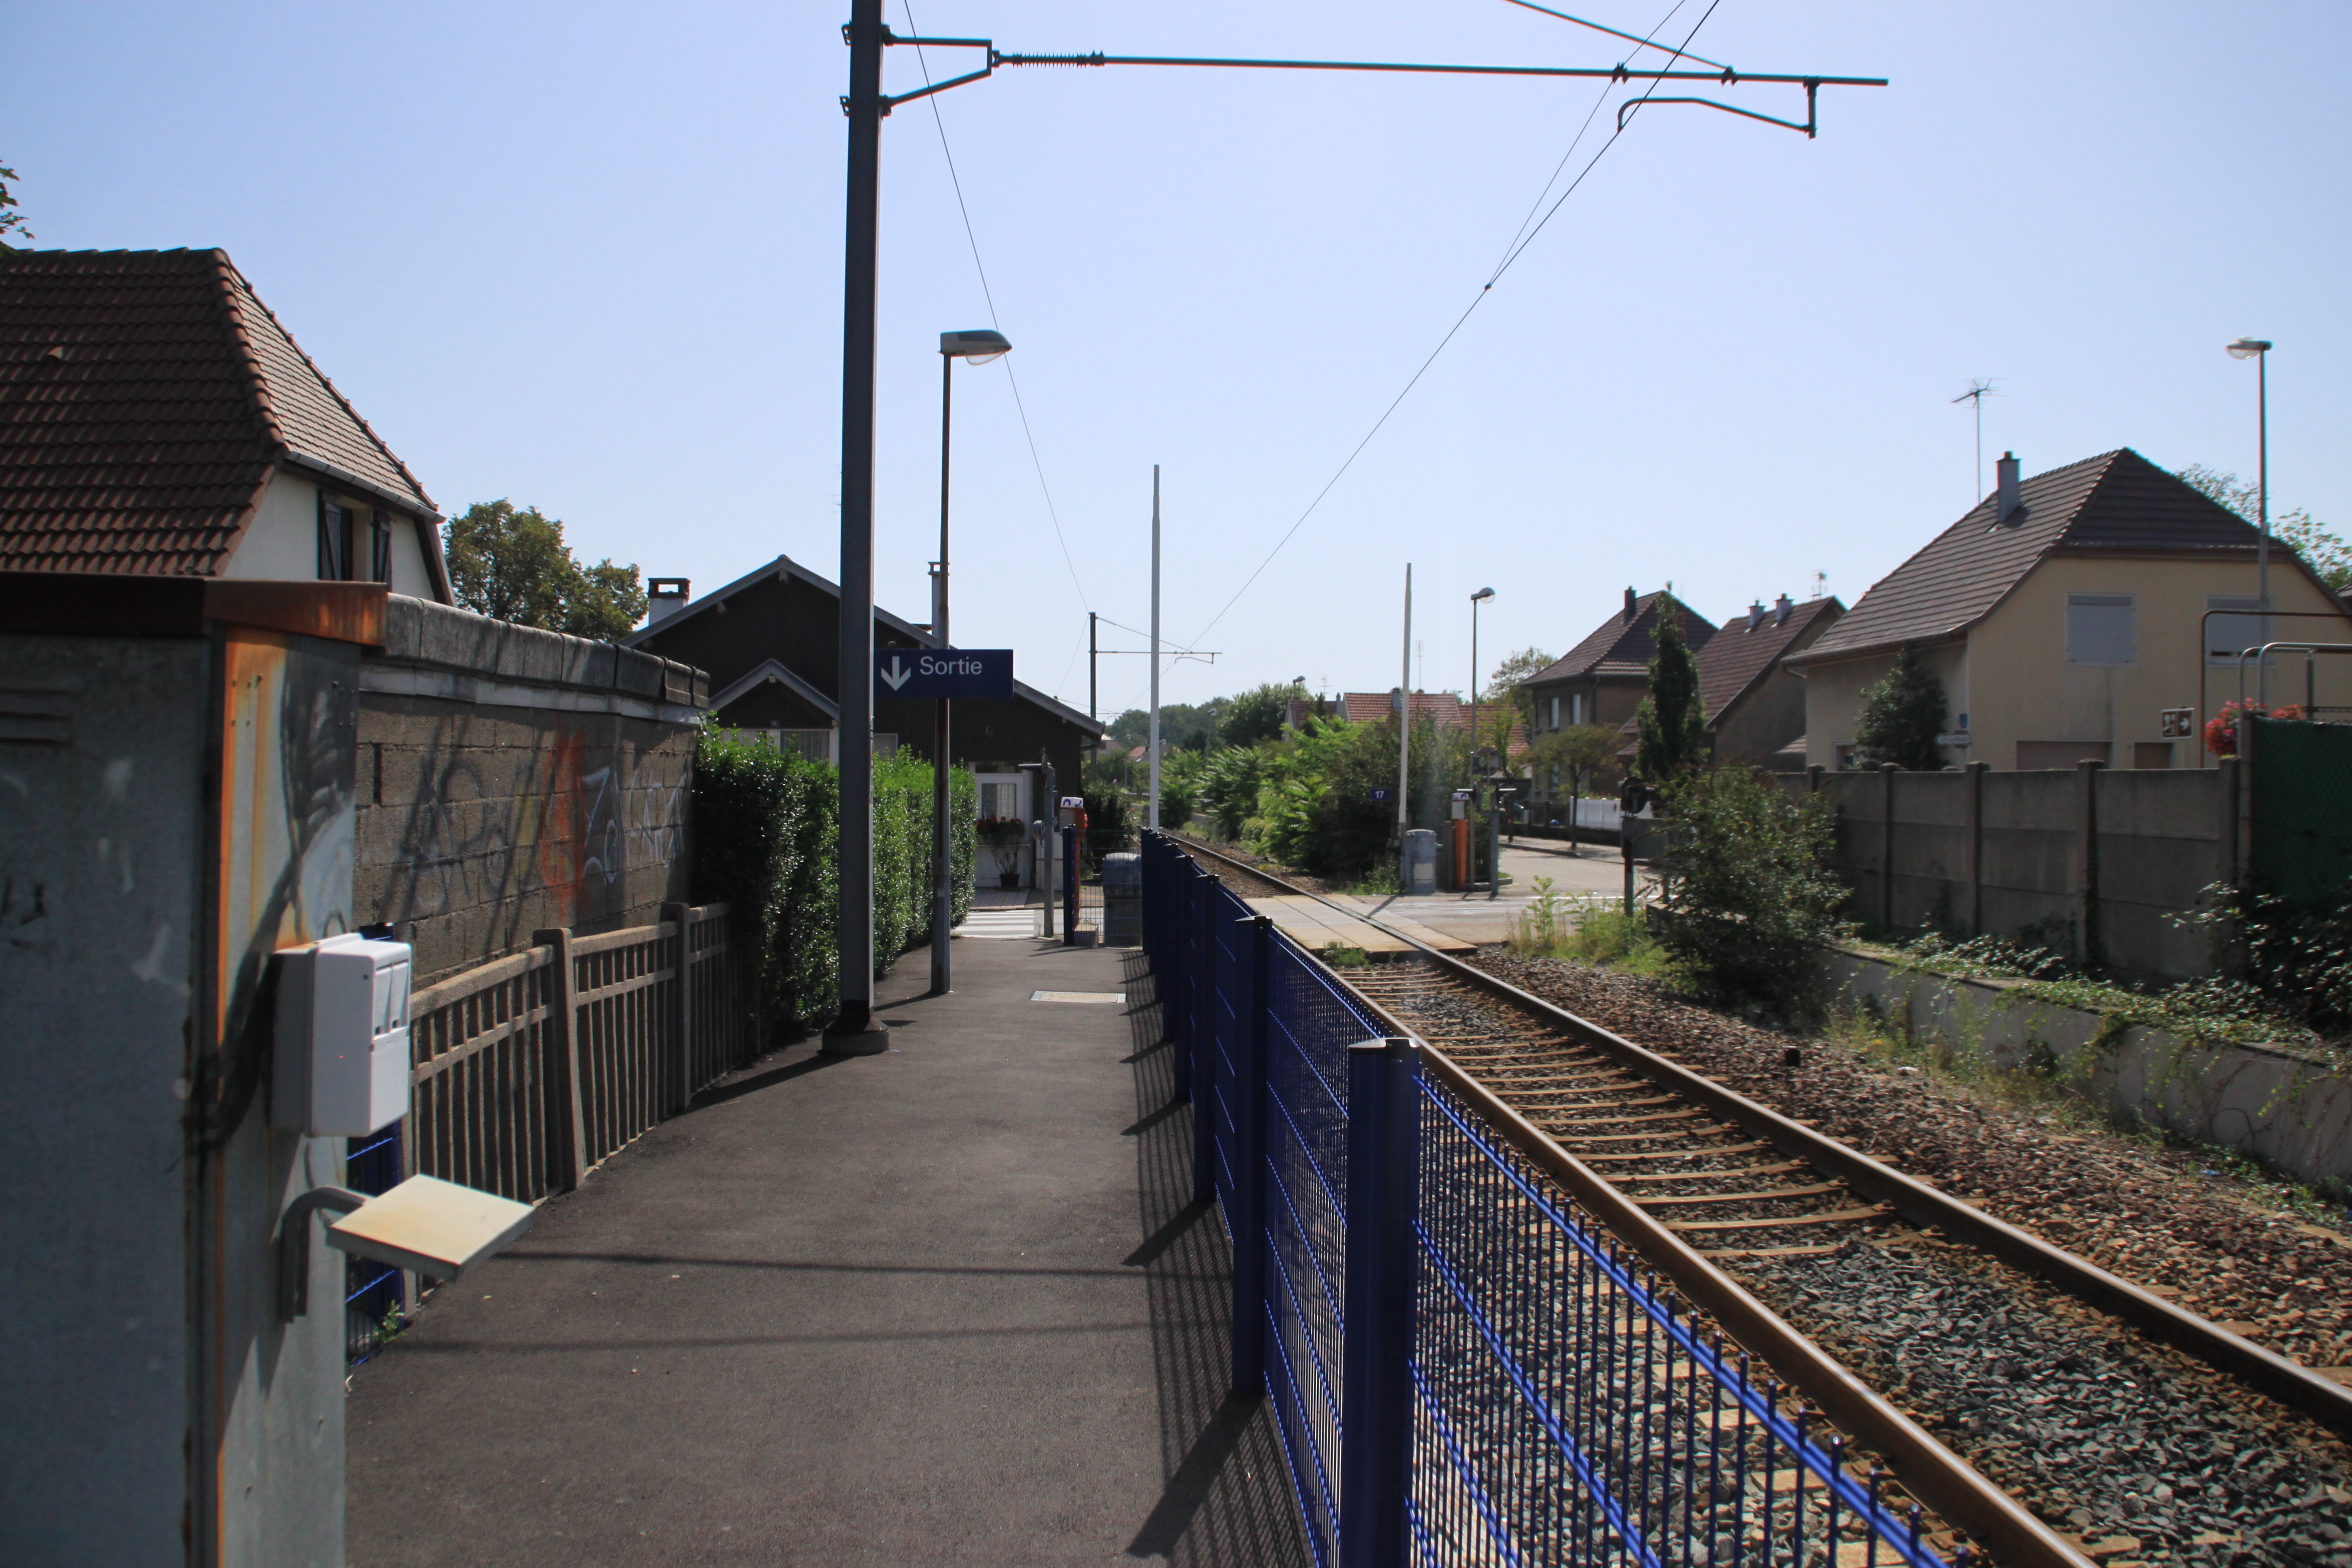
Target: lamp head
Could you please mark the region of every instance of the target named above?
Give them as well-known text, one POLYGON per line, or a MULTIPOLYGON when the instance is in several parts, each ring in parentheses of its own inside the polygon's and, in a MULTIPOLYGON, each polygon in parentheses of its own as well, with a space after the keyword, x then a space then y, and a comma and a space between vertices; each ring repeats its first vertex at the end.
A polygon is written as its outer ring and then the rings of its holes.
POLYGON ((1010 351, 1011 343, 1000 333, 990 329, 943 332, 940 337, 940 351, 944 356, 965 358, 970 364, 986 364, 1010 351))
POLYGON ((1495 596, 1495 590, 1491 586, 1480 589, 1470 596, 1473 602, 1489 599, 1495 596))
POLYGON ((2271 341, 2242 337, 2226 345, 2226 351, 2231 357, 2241 360, 2257 357, 2269 351, 2273 346, 2271 341))

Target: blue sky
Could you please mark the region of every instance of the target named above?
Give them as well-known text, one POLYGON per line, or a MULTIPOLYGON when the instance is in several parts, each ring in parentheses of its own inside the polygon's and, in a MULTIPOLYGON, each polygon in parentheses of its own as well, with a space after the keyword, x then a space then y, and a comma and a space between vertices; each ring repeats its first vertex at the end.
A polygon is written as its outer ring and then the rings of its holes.
MULTIPOLYGON (((1122 69, 1009 71, 937 98, 1061 530, 1058 539, 1001 365, 958 374, 957 640, 1017 647, 1024 678, 1083 704, 1085 611, 1144 625, 1150 465, 1166 469, 1166 629, 1223 655, 1170 668, 1170 701, 1296 675, 1337 690, 1395 683, 1401 569, 1415 561, 1424 685, 1467 682, 1469 592, 1491 583, 1480 651, 1569 646, 1633 587, 1673 586, 1711 616, 1826 578, 1848 603, 1973 500, 1968 378, 1998 378, 1985 412, 1986 460, 2013 446, 2030 473, 2126 444, 2162 464, 2254 468, 2254 374, 2220 349, 2241 332, 2271 337, 2273 496, 2352 525, 2351 384, 2351 102, 2326 72, 2352 39, 2352 12, 2324 3, 1903 6, 1722 0, 1690 47, 1745 70, 1888 76, 1888 89, 1823 90, 1819 140, 1690 107, 1648 110, 1604 156, 1251 590, 1216 618, 1472 300, 1600 95, 1591 83, 1122 69)), ((503 494, 564 517, 576 548, 712 587, 779 553, 835 569, 845 4, 164 3, 17 0, 0 143, 42 247, 221 246, 447 510, 503 494)), ((920 30, 1028 50, 1611 65, 1628 47, 1496 0, 1154 6, 918 0, 920 30)), ((929 106, 909 104, 884 126, 878 578, 884 603, 920 618, 936 529, 937 331, 991 323, 929 106)), ((1141 700, 1146 660, 1104 659, 1105 714, 1141 700)), ((1597 21, 1646 33, 1669 8, 1584 1, 1597 21)), ((1801 118, 1794 88, 1739 87, 1742 105, 1801 118)), ((913 50, 890 59, 892 91, 920 84, 913 50)), ((1661 34, 1678 39, 1706 6, 1691 0, 1661 34)), ((1606 139, 1604 104, 1569 168, 1606 139)))

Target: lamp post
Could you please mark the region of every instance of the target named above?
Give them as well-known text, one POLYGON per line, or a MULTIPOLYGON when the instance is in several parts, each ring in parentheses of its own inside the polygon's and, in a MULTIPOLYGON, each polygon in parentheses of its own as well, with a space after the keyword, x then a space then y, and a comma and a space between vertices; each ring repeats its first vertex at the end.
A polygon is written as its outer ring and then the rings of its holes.
MULTIPOLYGON (((2274 346, 2270 341, 2242 337, 2226 345, 2226 352, 2235 359, 2255 359, 2258 366, 2258 453, 2257 498, 2258 504, 2257 611, 2266 613, 2271 607, 2268 578, 2270 537, 2267 517, 2267 354, 2274 346)), ((2257 673, 2261 700, 2266 701, 2267 658, 2257 673)), ((2267 615, 2258 615, 2258 633, 2265 643, 2269 638, 2267 615)))
POLYGON ((1472 680, 1470 689, 1471 705, 1471 735, 1474 754, 1479 743, 1478 716, 1479 678, 1478 641, 1478 611, 1480 603, 1495 597, 1495 590, 1490 585, 1471 594, 1472 624, 1471 632, 1472 680))
MULTIPOLYGON (((936 645, 944 651, 952 646, 949 634, 950 476, 952 414, 952 366, 959 357, 974 365, 989 363, 1009 352, 1011 346, 999 331, 980 329, 944 332, 939 336, 942 365, 942 430, 940 472, 940 525, 939 556, 933 575, 932 628, 936 645)), ((931 993, 943 996, 951 989, 952 859, 950 788, 950 703, 943 698, 936 701, 934 773, 934 897, 931 966, 931 993)))
MULTIPOLYGON (((1470 688, 1470 711, 1471 767, 1477 769, 1481 740, 1479 726, 1479 705, 1478 612, 1481 602, 1493 598, 1496 590, 1487 585, 1469 596, 1472 615, 1471 642, 1472 666, 1472 680, 1470 688)), ((1499 883, 1499 878, 1490 865, 1490 880, 1499 883)))

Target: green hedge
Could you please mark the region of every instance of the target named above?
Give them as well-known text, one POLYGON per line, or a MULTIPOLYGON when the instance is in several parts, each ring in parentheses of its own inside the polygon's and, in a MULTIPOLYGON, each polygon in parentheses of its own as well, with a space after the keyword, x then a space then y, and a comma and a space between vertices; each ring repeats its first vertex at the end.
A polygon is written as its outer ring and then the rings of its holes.
MULTIPOLYGON (((838 1005, 836 926, 839 786, 836 769, 721 730, 699 735, 692 789, 696 902, 728 902, 757 953, 756 1003, 764 1033, 781 1035, 822 1022, 838 1005)), ((932 769, 922 758, 876 758, 874 769, 875 888, 874 907, 876 973, 883 973, 900 954, 929 938, 932 769)), ((977 793, 973 775, 961 769, 950 772, 954 920, 961 923, 972 904, 977 793)))

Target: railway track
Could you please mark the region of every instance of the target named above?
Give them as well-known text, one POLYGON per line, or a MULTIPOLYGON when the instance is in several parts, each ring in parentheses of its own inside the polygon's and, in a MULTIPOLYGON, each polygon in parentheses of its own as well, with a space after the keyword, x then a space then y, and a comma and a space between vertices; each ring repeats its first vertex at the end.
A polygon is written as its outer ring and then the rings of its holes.
MULTIPOLYGON (((1797 1312, 1813 1311, 1834 1339, 1841 1304, 1970 1298, 2007 1332, 2007 1302, 2017 1292, 1980 1263, 1986 1258, 2087 1309, 2080 1322, 2038 1332, 2046 1344, 2120 1325, 2124 1362, 2092 1357, 2100 1389, 2119 1384, 2116 1421, 2145 1423, 2207 1406, 2198 1379, 2263 1396, 2216 1420, 2244 1425, 2244 1407, 2275 1418, 2264 1437, 2345 1477, 2301 1437, 2310 1422, 2339 1438, 2352 1436, 2352 1391, 2082 1259, 1740 1093, 1737 1080, 1712 1079, 1459 961, 1417 946, 1413 954, 1338 975, 1395 1029, 1432 1045, 1463 1075, 1490 1091, 1562 1153, 1572 1178, 1602 1185, 1660 1236, 1659 1253, 1682 1253, 1797 1312), (2130 1350, 2133 1338, 2155 1341, 2198 1365, 2173 1376, 2153 1411, 2120 1396, 2155 1375, 2130 1350)), ((2182 1530, 2179 1550, 2114 1533, 2106 1561, 2233 1564, 2352 1563, 2352 1493, 2321 1479, 2310 1484, 2316 1523, 2298 1514, 2282 1523, 2277 1552, 2217 1529, 2182 1530)), ((1973 1386, 1953 1377, 1952 1410, 1922 1417, 1997 1456, 2001 1440, 1973 1386)), ((2211 1446, 2158 1461, 2183 1473, 2150 1483, 2168 1500, 2196 1492, 2206 1475, 2240 1453, 2225 1440, 2215 1464, 2211 1446)), ((1284 895, 1307 891, 1206 846, 1184 846, 1216 873, 1284 895)), ((2101 1513, 2045 1492, 2035 1500, 2047 1517, 2088 1516, 2082 1542, 2092 1544, 2101 1513)), ((1935 1400, 1933 1376, 1910 1380, 1913 1402, 1935 1400)), ((1964 1330, 1954 1335, 1954 1355, 1973 1340, 1964 1330)), ((1889 1338, 1893 1362, 1902 1361, 1900 1335, 1889 1338)))

